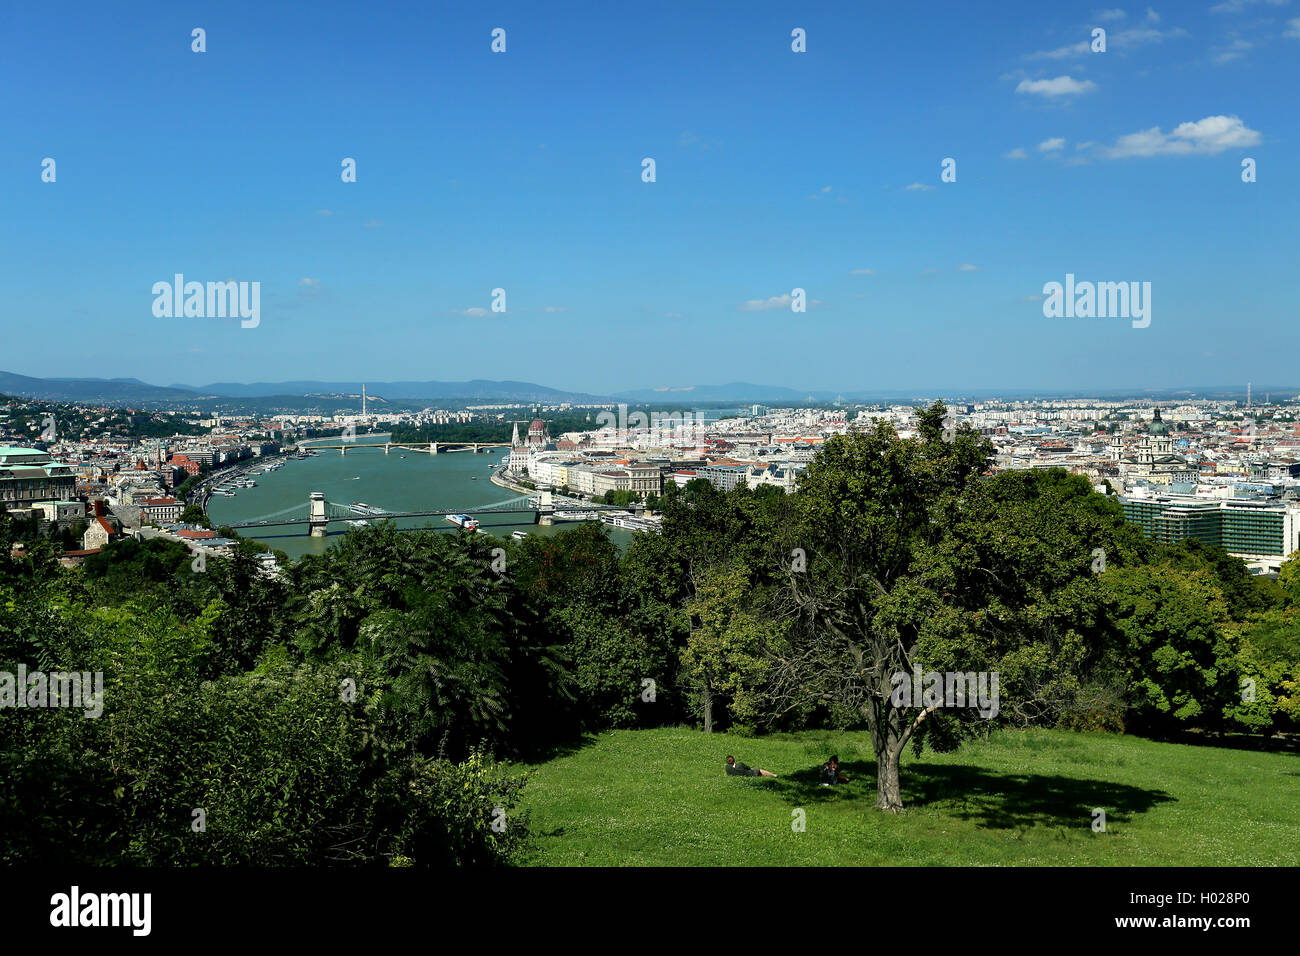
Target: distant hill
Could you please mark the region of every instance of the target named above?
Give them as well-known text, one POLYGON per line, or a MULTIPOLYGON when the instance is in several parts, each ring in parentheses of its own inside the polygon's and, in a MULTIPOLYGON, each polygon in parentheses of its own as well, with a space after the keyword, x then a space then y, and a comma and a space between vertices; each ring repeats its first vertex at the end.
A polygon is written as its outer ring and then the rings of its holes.
MULTIPOLYGON (((912 390, 857 390, 840 392, 739 382, 717 385, 666 386, 625 390, 611 396, 567 391, 527 382, 476 379, 462 382, 420 381, 366 382, 368 395, 415 410, 433 402, 594 403, 616 401, 632 404, 712 405, 757 403, 784 406, 837 401, 918 404, 940 397, 952 402, 997 397, 1004 399, 1059 398, 1067 397, 1135 400, 1240 399, 1245 389, 1233 386, 1203 386, 1195 388, 1100 389, 1085 391, 929 387, 912 390)), ((149 407, 198 407, 227 409, 233 406, 261 411, 300 409, 331 411, 356 406, 363 383, 307 380, 276 382, 152 385, 133 378, 30 377, 0 370, 0 394, 54 401, 149 407)), ((1261 385, 1253 391, 1257 398, 1268 392, 1289 399, 1296 394, 1296 386, 1261 385)))
MULTIPOLYGON (((464 382, 414 381, 365 383, 368 393, 388 399, 440 399, 562 402, 567 401, 603 401, 606 397, 565 391, 531 383, 511 381, 473 380, 464 382)), ((201 393, 243 398, 295 395, 360 395, 363 382, 327 382, 303 380, 271 383, 261 382, 248 384, 224 382, 197 387, 179 384, 172 387, 201 393)))
POLYGON ((660 403, 723 402, 797 403, 807 401, 810 395, 816 400, 832 400, 837 396, 832 392, 804 391, 786 387, 740 383, 732 383, 721 385, 696 385, 633 389, 616 393, 614 397, 627 402, 660 403))
POLYGON ((41 379, 0 371, 0 393, 50 401, 116 404, 149 403, 170 403, 197 400, 200 396, 194 392, 177 388, 153 386, 133 379, 41 379))
MULTIPOLYGON (((363 383, 306 381, 242 383, 216 383, 197 387, 184 384, 158 386, 127 378, 38 378, 0 371, 0 393, 52 401, 156 404, 197 403, 223 398, 242 399, 360 396, 363 383)), ((434 400, 543 402, 548 403, 609 401, 608 397, 566 391, 526 382, 475 380, 466 382, 366 382, 367 393, 389 400, 434 400)))

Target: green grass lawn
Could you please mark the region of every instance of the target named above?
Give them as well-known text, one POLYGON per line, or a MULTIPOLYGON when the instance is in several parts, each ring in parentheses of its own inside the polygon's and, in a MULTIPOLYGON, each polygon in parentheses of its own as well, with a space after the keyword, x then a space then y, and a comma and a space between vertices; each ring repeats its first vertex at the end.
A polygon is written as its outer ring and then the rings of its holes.
POLYGON ((1135 737, 1060 731, 1004 731, 949 754, 906 755, 902 770, 904 812, 894 816, 874 810, 875 764, 868 734, 826 731, 750 738, 673 728, 604 733, 581 748, 534 767, 523 800, 534 837, 526 862, 537 865, 1291 865, 1300 863, 1300 756, 1155 742, 1135 737), (852 783, 835 788, 819 787, 816 770, 833 751, 852 783), (775 780, 725 776, 722 759, 727 755, 779 774, 775 780), (1093 832, 1093 810, 1106 811, 1106 833, 1093 832), (805 811, 805 832, 792 830, 795 808, 805 811))

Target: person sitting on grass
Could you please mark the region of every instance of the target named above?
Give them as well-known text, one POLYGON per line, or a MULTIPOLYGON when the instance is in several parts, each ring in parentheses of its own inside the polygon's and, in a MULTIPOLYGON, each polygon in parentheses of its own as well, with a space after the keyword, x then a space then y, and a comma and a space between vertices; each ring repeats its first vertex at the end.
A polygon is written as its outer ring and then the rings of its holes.
POLYGON ((751 768, 742 762, 737 762, 733 756, 729 755, 725 757, 726 765, 726 772, 728 775, 749 776, 758 776, 775 777, 775 774, 760 768, 751 768))
POLYGON ((831 786, 841 782, 845 783, 849 782, 849 778, 839 771, 838 755, 832 755, 828 761, 821 767, 821 782, 823 786, 831 786))

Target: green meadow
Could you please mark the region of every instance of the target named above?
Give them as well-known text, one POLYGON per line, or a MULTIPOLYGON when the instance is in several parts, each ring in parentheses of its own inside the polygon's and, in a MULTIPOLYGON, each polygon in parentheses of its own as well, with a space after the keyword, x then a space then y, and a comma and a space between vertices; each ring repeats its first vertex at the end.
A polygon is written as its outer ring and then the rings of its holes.
POLYGON ((534 837, 525 862, 540 866, 861 865, 1039 866, 1294 865, 1300 862, 1300 756, 1158 742, 1130 736, 1048 730, 1002 731, 948 754, 907 752, 903 764, 904 813, 892 815, 875 811, 875 761, 866 732, 807 732, 754 738, 667 728, 607 732, 530 769, 523 804, 534 837), (852 782, 833 788, 819 786, 816 769, 833 752, 852 782), (776 779, 729 777, 722 770, 726 754, 779 775, 776 779), (1096 808, 1105 810, 1105 833, 1093 830, 1096 808))

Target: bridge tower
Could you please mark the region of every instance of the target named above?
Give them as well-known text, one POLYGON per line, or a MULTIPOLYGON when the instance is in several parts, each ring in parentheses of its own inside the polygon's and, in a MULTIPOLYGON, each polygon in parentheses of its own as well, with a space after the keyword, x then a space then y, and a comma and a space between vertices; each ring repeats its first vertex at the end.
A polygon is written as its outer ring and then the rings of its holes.
POLYGON ((324 493, 318 492, 311 492, 309 498, 309 532, 311 536, 316 537, 325 536, 328 523, 324 493))
POLYGON ((429 453, 433 455, 438 454, 438 443, 430 441, 429 446, 429 453))
POLYGON ((346 456, 346 444, 340 444, 339 448, 341 456, 346 456))
POLYGON ((536 523, 541 526, 551 526, 553 522, 554 504, 553 506, 552 492, 548 491, 542 491, 539 497, 536 515, 536 523))

